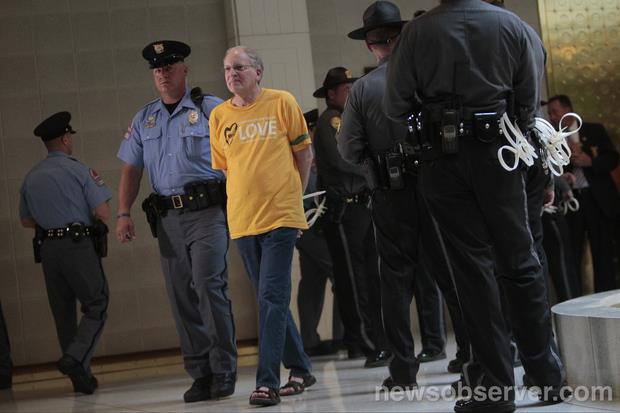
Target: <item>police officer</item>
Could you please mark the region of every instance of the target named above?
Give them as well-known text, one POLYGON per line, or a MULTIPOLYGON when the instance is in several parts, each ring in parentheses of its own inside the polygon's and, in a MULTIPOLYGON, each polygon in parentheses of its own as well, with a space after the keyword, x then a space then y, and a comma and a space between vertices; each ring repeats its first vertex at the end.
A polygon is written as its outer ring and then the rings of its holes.
POLYGON ((562 363, 554 350, 549 307, 539 258, 535 251, 528 223, 525 188, 522 173, 505 171, 498 163, 497 151, 504 144, 496 121, 507 110, 516 117, 521 130, 529 130, 533 125, 539 82, 529 37, 520 19, 511 13, 478 0, 444 0, 441 5, 416 19, 416 23, 405 26, 393 55, 389 71, 385 100, 387 115, 402 122, 412 113, 420 112, 420 137, 428 144, 420 170, 421 190, 444 233, 448 252, 453 262, 454 278, 475 360, 464 367, 465 383, 490 391, 502 390, 502 398, 468 398, 458 401, 455 408, 457 412, 485 411, 514 412, 514 379, 507 330, 502 316, 495 267, 506 294, 513 328, 526 372, 534 384, 547 387, 543 397, 549 401, 557 401, 564 376, 562 363))
POLYGON ((107 317, 108 297, 108 286, 101 263, 101 256, 105 256, 105 235, 107 228, 100 220, 106 220, 109 216, 111 195, 100 175, 70 156, 73 150, 73 130, 70 125, 71 115, 67 112, 59 112, 46 119, 35 128, 34 134, 42 139, 48 151, 48 156, 32 168, 26 176, 20 191, 20 212, 21 222, 24 227, 36 229, 34 242, 36 262, 42 263, 50 306, 54 317, 58 337, 63 354, 57 364, 59 370, 70 378, 76 392, 92 394, 97 386, 97 381, 91 373, 90 364, 107 317), (76 297, 83 314, 78 326, 76 310, 76 297))
MULTIPOLYGON (((301 279, 299 283, 297 300, 299 317, 299 329, 306 354, 311 357, 331 354, 337 351, 338 342, 342 339, 343 329, 337 306, 336 297, 334 297, 332 316, 332 341, 322 340, 317 331, 324 303, 326 282, 328 278, 333 285, 333 272, 331 259, 323 232, 318 220, 317 222, 307 230, 297 239, 296 246, 298 251, 301 279)), ((318 116, 318 109, 314 109, 303 114, 312 139, 318 116)), ((317 185, 316 164, 311 167, 306 194, 316 193, 317 185)), ((307 214, 312 209, 316 210, 318 206, 314 197, 304 200, 304 208, 307 214)))
POLYGON ((327 191, 327 210, 323 224, 334 271, 336 295, 345 330, 344 341, 349 353, 349 358, 355 358, 362 354, 366 356, 365 367, 376 367, 388 364, 391 353, 385 350, 387 343, 380 318, 381 308, 377 255, 370 214, 367 207, 369 200, 369 191, 364 174, 363 168, 347 163, 337 151, 336 133, 340 125, 342 111, 351 85, 356 80, 345 67, 336 67, 329 70, 321 87, 314 92, 313 97, 326 98, 327 108, 319 117, 313 143, 315 150, 319 186, 327 191))
POLYGON ((142 204, 154 235, 158 238, 166 286, 180 340, 186 370, 195 382, 183 396, 186 403, 228 396, 234 392, 236 377, 236 355, 235 332, 228 289, 227 270, 228 233, 225 212, 224 174, 211 168, 211 161, 208 119, 210 112, 222 100, 194 89, 191 93, 186 86, 188 69, 183 60, 190 54, 190 47, 182 42, 164 40, 151 43, 143 49, 142 55, 149 63, 159 98, 149 103, 134 116, 117 156, 124 162, 119 188, 119 206, 116 229, 117 238, 124 243, 135 239, 135 229, 130 212, 137 195, 144 167, 147 170, 154 193, 142 204))
MULTIPOLYGON (((365 166, 370 181, 375 183, 376 189, 373 195, 372 213, 381 265, 380 269, 383 312, 383 321, 388 339, 395 356, 390 365, 390 377, 383 382, 386 388, 415 386, 419 362, 443 357, 442 310, 436 285, 429 273, 437 275, 447 267, 445 262, 436 263, 432 260, 425 260, 424 269, 419 265, 418 250, 421 221, 430 222, 426 216, 421 217, 416 183, 417 161, 414 157, 412 143, 409 139, 406 126, 392 122, 385 115, 382 108, 387 69, 390 55, 404 24, 397 6, 389 1, 376 1, 364 11, 364 26, 348 34, 351 39, 365 40, 368 48, 377 59, 379 66, 354 84, 346 104, 338 137, 338 148, 344 159, 354 164, 365 166), (434 308, 427 306, 428 314, 420 314, 424 351, 416 359, 410 325, 409 308, 415 291, 417 302, 423 299, 432 304, 434 308), (430 344, 437 343, 433 353, 430 344)), ((458 305, 449 276, 445 276, 450 304, 458 305)), ((436 238, 435 229, 431 226, 422 237, 427 244, 436 238)), ((459 342, 467 349, 468 344, 459 342)))
POLYGON ((6 324, 2 310, 2 306, 0 301, 0 390, 10 388, 12 385, 12 364, 10 352, 10 344, 6 324))

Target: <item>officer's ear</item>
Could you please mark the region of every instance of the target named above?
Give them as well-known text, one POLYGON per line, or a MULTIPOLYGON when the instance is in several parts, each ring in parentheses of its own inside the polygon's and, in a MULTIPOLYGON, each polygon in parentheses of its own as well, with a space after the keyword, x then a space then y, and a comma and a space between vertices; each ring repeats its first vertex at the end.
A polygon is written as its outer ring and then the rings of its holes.
POLYGON ((372 50, 371 45, 367 39, 365 39, 365 43, 368 50, 372 52, 372 50))

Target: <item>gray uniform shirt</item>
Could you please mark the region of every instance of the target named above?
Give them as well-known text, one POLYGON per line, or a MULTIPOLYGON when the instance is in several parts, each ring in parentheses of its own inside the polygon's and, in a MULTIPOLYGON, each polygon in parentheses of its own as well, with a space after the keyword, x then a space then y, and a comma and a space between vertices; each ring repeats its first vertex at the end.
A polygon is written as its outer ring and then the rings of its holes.
POLYGON ((378 67, 354 83, 349 93, 348 99, 342 117, 341 127, 337 137, 339 152, 346 161, 355 164, 360 164, 371 155, 375 155, 392 149, 396 143, 405 140, 407 133, 407 128, 402 124, 397 124, 386 117, 383 104, 388 64, 388 59, 383 59, 378 67))
POLYGON ((440 5, 405 25, 391 58, 385 100, 387 115, 402 122, 420 106, 415 102, 416 94, 424 102, 439 100, 455 95, 459 95, 463 109, 463 115, 467 118, 477 112, 505 112, 507 105, 506 96, 509 91, 514 91, 515 109, 521 127, 533 127, 533 118, 538 105, 537 101, 539 77, 528 34, 520 18, 508 11, 479 0, 443 0, 440 5))
POLYGON ((33 167, 24 180, 20 192, 20 219, 33 219, 40 226, 45 229, 60 228, 74 222, 81 222, 86 225, 91 225, 93 221, 93 210, 111 198, 111 193, 105 186, 102 178, 93 170, 62 152, 51 151, 46 158, 33 167))
POLYGON ((364 170, 358 166, 352 165, 344 160, 338 152, 336 137, 336 132, 341 121, 341 111, 332 107, 328 107, 321 115, 318 120, 313 141, 318 176, 317 181, 319 188, 326 189, 330 189, 341 195, 351 195, 362 191, 367 188, 366 180, 364 176, 364 170))

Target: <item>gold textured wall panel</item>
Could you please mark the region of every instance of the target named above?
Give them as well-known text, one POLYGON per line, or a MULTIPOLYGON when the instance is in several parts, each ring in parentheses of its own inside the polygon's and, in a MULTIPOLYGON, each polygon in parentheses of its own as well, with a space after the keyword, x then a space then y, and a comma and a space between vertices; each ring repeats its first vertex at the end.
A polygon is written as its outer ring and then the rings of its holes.
POLYGON ((565 94, 571 97, 575 111, 586 121, 603 123, 616 144, 620 144, 620 0, 539 0, 539 8, 543 40, 548 51, 547 72, 549 95, 565 94))

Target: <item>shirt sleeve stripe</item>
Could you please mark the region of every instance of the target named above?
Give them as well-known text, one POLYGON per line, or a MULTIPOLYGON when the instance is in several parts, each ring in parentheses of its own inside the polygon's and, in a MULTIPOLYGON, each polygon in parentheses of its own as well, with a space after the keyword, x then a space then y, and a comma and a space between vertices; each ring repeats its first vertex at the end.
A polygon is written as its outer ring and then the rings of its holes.
POLYGON ((294 146, 299 144, 303 142, 310 137, 309 136, 308 134, 303 134, 301 135, 292 141, 290 143, 291 146, 294 146))

